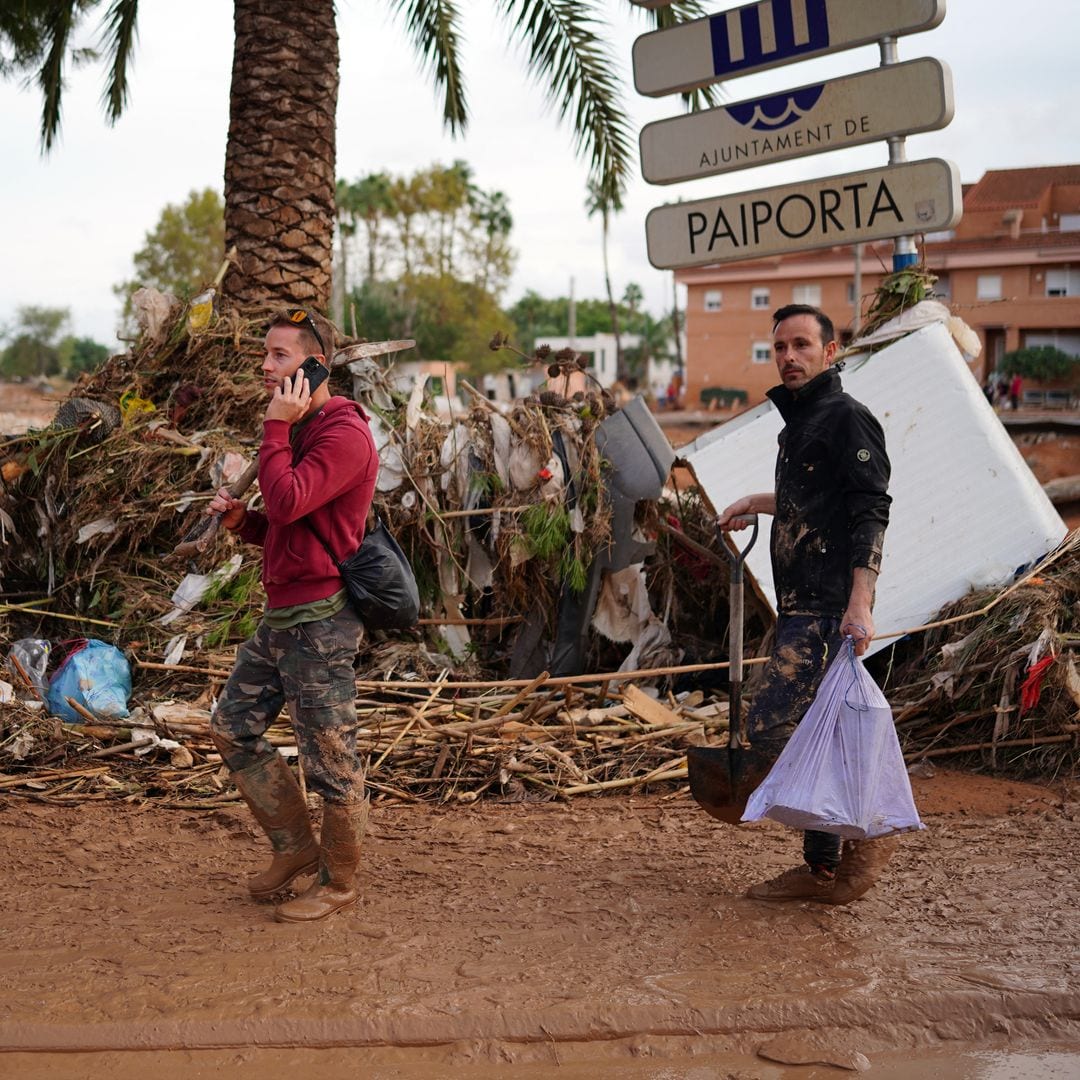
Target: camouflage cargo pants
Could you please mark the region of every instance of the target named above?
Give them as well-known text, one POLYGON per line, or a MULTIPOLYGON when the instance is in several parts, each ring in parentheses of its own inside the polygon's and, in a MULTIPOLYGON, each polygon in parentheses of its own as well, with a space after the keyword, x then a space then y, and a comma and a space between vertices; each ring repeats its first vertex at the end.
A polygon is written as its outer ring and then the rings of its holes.
POLYGON ((349 606, 333 617, 275 631, 261 622, 255 634, 238 648, 236 662, 210 722, 214 732, 225 745, 224 761, 232 771, 240 770, 276 752, 264 735, 285 704, 290 715, 308 787, 330 802, 353 802, 364 798, 364 775, 356 749, 357 723, 353 664, 362 634, 362 624, 349 606))
MULTIPOLYGON (((842 642, 839 619, 810 616, 781 616, 777 620, 775 645, 746 718, 747 735, 752 746, 773 758, 777 756, 812 703, 829 663, 837 655, 842 642)), ((840 857, 841 838, 832 834, 809 830, 804 835, 804 857, 807 864, 835 869, 840 857)))

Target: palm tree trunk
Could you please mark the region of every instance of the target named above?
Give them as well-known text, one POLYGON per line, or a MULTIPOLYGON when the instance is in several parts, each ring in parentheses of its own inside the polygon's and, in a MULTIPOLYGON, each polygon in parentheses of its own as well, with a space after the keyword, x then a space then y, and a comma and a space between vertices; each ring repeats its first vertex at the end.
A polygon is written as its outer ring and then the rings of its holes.
POLYGON ((605 281, 616 349, 616 377, 620 380, 625 378, 617 307, 614 300, 609 268, 608 251, 609 227, 609 218, 606 208, 602 213, 603 239, 603 257, 605 281))
POLYGON ((335 122, 338 91, 338 41, 333 0, 308 0, 299 23, 295 0, 234 0, 235 38, 225 170, 226 250, 236 244, 239 258, 224 281, 224 292, 241 303, 298 302, 326 310, 331 298, 335 201, 336 134, 335 122))

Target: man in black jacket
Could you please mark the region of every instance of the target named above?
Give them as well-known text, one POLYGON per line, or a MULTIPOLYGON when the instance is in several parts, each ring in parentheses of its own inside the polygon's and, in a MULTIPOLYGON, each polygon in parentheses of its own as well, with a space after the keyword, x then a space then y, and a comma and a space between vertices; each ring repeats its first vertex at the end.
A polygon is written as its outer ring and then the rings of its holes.
MULTIPOLYGON (((746 514, 774 514, 770 551, 777 599, 776 643, 747 717, 747 733, 757 761, 773 761, 811 704, 827 665, 847 635, 853 638, 857 655, 864 654, 874 634, 872 609, 890 503, 887 491, 890 467, 881 426, 866 407, 842 391, 839 370, 832 366, 838 349, 831 321, 823 312, 809 305, 788 305, 774 313, 773 348, 782 384, 767 392, 786 423, 780 435, 774 491, 745 496, 724 509, 717 522, 723 530, 746 528, 746 514)), ((816 900, 829 903, 846 903, 868 891, 893 850, 894 839, 842 843, 836 835, 812 831, 804 833, 804 864, 748 890, 752 898, 770 900, 816 900)))

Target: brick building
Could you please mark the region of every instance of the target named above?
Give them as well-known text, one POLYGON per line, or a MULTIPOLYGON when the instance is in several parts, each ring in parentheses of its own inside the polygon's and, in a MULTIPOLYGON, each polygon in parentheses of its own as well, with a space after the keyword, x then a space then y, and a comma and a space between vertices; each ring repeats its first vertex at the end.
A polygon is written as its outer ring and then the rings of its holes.
MULTIPOLYGON (((964 218, 953 232, 926 236, 919 244, 920 255, 940 279, 934 291, 978 333, 984 348, 970 366, 980 382, 1005 352, 1025 346, 1051 344, 1080 357, 1080 165, 990 171, 964 190, 964 218)), ((829 313, 843 338, 850 337, 856 323, 856 300, 864 309, 875 287, 891 269, 892 243, 863 246, 858 285, 855 249, 847 247, 678 271, 678 280, 687 286, 687 408, 700 407, 702 390, 716 388, 746 391, 751 406, 763 400, 765 391, 777 382, 770 346, 771 312, 793 301, 814 304, 829 313)))

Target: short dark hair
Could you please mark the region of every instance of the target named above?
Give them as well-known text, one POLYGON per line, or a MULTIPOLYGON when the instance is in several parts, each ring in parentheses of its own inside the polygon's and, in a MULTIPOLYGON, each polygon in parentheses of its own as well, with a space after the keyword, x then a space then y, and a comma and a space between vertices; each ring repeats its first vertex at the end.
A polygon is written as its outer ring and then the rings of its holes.
POLYGON ((780 308, 773 313, 773 330, 774 334, 778 324, 790 317, 802 315, 808 315, 814 318, 819 326, 823 346, 836 339, 834 326, 830 318, 818 308, 808 304, 791 304, 780 308))
POLYGON ((268 329, 278 326, 291 326, 299 331, 300 339, 305 351, 312 354, 322 354, 330 364, 334 350, 335 332, 333 325, 319 313, 309 308, 291 307, 279 311, 271 317, 268 329))

